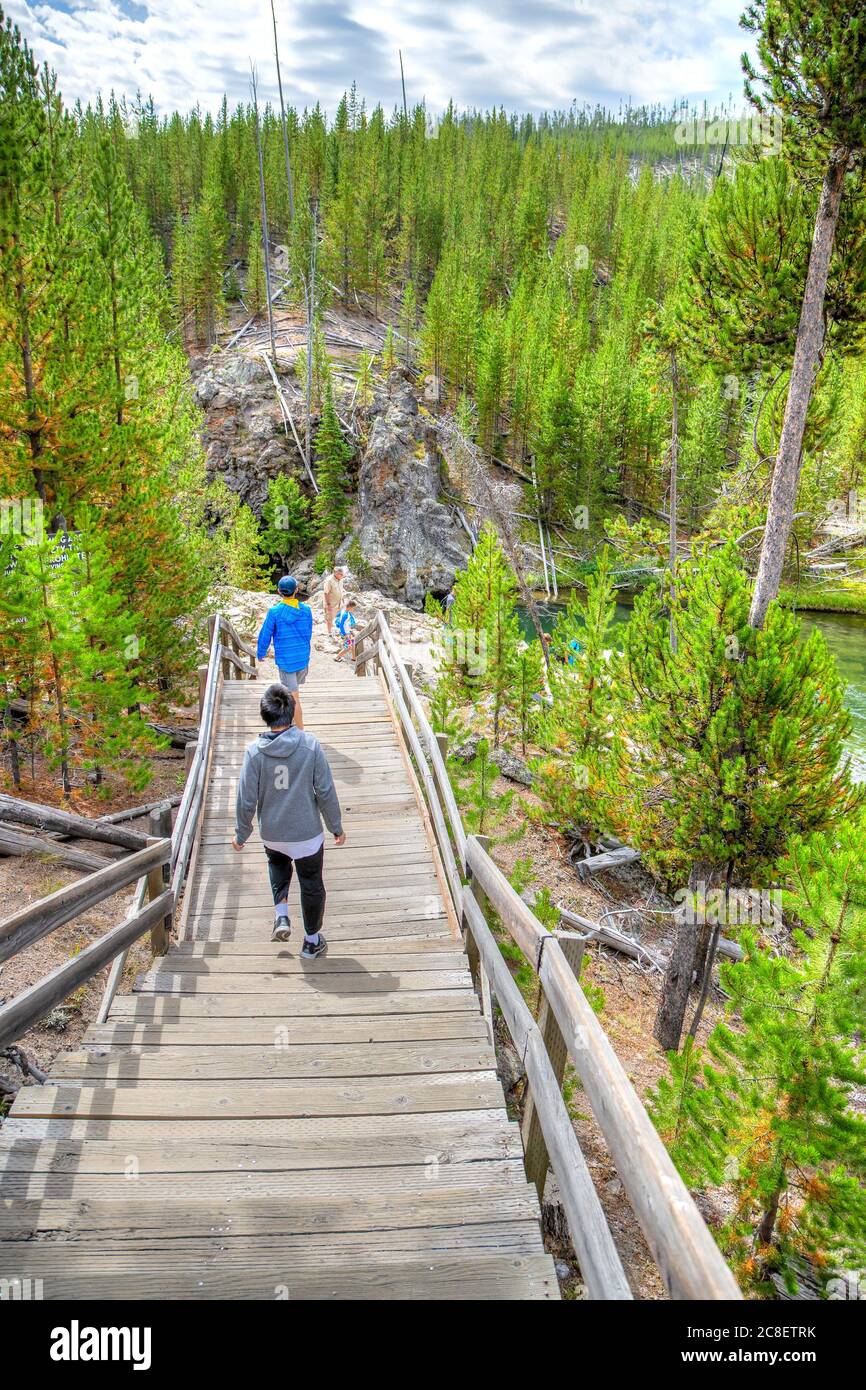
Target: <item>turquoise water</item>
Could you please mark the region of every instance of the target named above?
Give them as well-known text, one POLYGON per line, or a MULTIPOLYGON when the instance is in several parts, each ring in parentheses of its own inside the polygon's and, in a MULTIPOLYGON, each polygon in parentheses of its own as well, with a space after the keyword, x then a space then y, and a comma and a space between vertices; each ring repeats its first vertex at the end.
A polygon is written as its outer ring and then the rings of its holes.
MULTIPOLYGON (((814 629, 821 631, 836 659, 840 673, 847 684, 847 704, 852 716, 853 726, 847 744, 858 781, 866 780, 866 619, 852 614, 810 614, 801 617, 802 630, 806 636, 814 629)), ((551 631, 564 604, 543 602, 538 605, 539 613, 544 631, 551 631)), ((627 623, 632 611, 626 604, 617 604, 615 623, 627 623)), ((519 614, 522 627, 528 637, 535 636, 534 629, 524 609, 520 607, 519 614)))

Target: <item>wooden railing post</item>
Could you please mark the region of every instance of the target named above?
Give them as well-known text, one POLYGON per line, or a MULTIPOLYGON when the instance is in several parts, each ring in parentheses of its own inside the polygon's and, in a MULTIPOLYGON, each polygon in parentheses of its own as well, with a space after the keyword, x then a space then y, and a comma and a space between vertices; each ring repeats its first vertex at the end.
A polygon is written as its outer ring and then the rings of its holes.
MULTIPOLYGON (((494 1040, 493 1031, 492 1006, 489 979, 480 955, 473 933, 467 929, 464 933, 467 954, 472 981, 481 1001, 482 1012, 488 1031, 491 1046, 494 1040)), ((483 914, 485 910, 486 895, 470 870, 468 891, 471 892, 483 914)), ((478 843, 486 852, 489 841, 489 836, 476 836, 478 843)))
MULTIPOLYGON (((539 1200, 543 1201, 546 1179, 550 1164, 548 1152, 531 1089, 527 1096, 522 1126, 526 1178, 536 1186, 539 1200)), ((561 1090, 567 1056, 567 1048, 560 1029, 546 998, 542 991, 537 1022, 557 1084, 561 1090)), ((575 934, 557 934, 564 955, 577 979, 580 972, 585 943, 575 934)))
POLYGON ((197 739, 185 743, 184 750, 184 769, 185 781, 188 779, 195 757, 198 745, 197 739))
POLYGON ((198 685, 198 694, 199 716, 200 721, 203 712, 208 675, 209 666, 206 664, 197 667, 198 685))
MULTIPOLYGON (((149 817, 150 836, 154 839, 170 838, 172 832, 171 817, 171 806, 165 804, 150 812, 149 817)), ((172 922, 171 914, 154 923, 151 929, 151 948, 153 956, 163 956, 168 949, 172 922)), ((159 897, 164 891, 170 876, 170 867, 167 865, 151 870, 148 876, 148 895, 151 901, 159 897)))

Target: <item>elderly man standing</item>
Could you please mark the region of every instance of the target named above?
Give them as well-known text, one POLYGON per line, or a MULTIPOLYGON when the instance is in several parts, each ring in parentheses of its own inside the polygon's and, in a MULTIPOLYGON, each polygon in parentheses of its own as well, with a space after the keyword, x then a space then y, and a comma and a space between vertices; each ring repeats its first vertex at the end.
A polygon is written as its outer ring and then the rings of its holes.
POLYGON ((334 638, 334 626, 338 613, 343 609, 343 581, 345 572, 343 566, 335 566, 330 574, 326 578, 323 586, 324 614, 328 636, 334 638))

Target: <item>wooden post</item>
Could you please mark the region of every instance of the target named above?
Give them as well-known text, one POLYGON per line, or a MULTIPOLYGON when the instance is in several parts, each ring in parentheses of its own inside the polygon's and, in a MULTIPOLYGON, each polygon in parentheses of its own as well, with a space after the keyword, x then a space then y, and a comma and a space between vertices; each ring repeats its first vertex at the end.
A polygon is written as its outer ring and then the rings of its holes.
MULTIPOLYGON (((493 1032, 492 1009, 489 980, 471 930, 467 928, 465 938, 469 966, 473 984, 480 997, 483 1016, 487 1026, 490 1044, 493 1045, 493 1032)), ((469 890, 484 913, 486 897, 474 876, 470 872, 469 890)), ((477 836, 478 843, 486 850, 489 843, 489 836, 477 836)))
POLYGON ((208 665, 201 665, 197 668, 198 682, 198 691, 199 717, 200 721, 203 712, 204 706, 208 672, 209 668, 208 665))
POLYGON ((184 764, 185 780, 188 780, 189 775, 198 745, 197 740, 186 742, 184 750, 184 764))
MULTIPOLYGON (((528 1091, 522 1126, 526 1178, 535 1185, 541 1203, 543 1199, 547 1174, 550 1165, 548 1153, 532 1094, 528 1091)), ((561 1089, 567 1056, 567 1049, 558 1024, 543 992, 537 1021, 557 1084, 561 1089)), ((575 935, 563 933, 557 935, 563 954, 577 979, 579 975, 585 943, 575 935)))
MULTIPOLYGON (((151 839, 162 839, 170 837, 172 816, 170 806, 165 803, 149 813, 149 827, 151 839)), ((151 949, 153 956, 163 956, 169 947, 172 919, 170 914, 151 927, 151 949)), ((152 901, 163 893, 170 877, 170 866, 166 865, 152 870, 148 875, 148 896, 152 901)))

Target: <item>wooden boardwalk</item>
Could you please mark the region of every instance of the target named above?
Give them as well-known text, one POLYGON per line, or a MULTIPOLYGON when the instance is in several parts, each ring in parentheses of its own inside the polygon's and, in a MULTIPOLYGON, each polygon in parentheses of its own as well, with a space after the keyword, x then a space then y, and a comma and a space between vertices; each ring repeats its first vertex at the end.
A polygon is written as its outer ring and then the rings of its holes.
POLYGON ((272 915, 265 857, 256 831, 241 856, 230 849, 236 779, 244 748, 261 728, 257 709, 263 681, 228 681, 223 684, 206 807, 179 924, 180 941, 137 980, 134 993, 115 998, 107 1023, 88 1028, 81 1050, 57 1057, 47 1085, 22 1088, 0 1135, 0 1279, 42 1279, 44 1298, 559 1298, 553 1263, 542 1247, 536 1190, 526 1182, 518 1126, 508 1119, 490 1042, 422 804, 383 687, 320 655, 303 693, 305 720, 328 752, 344 813, 347 845, 337 850, 326 836, 327 957, 304 966, 299 958, 302 936, 296 884, 289 896, 294 935, 286 945, 269 942, 272 915))

